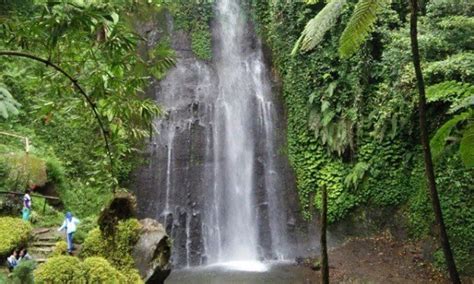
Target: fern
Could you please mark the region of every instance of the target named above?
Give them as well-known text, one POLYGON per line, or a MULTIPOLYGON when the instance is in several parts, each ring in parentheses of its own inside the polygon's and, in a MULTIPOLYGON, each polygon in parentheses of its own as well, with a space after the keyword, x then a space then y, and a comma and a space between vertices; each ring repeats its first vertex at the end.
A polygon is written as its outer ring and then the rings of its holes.
POLYGON ((339 43, 339 53, 342 58, 348 58, 359 49, 360 45, 364 42, 368 35, 372 30, 377 18, 377 13, 382 10, 383 7, 387 6, 390 2, 389 0, 360 0, 356 5, 355 9, 348 23, 341 36, 339 43))
POLYGON ((345 177, 344 184, 347 186, 345 187, 349 187, 353 186, 356 190, 357 189, 360 183, 364 180, 365 180, 366 174, 370 167, 369 163, 363 162, 358 162, 353 168, 349 174, 345 177))
POLYGON ((470 107, 474 107, 474 95, 473 95, 464 98, 461 100, 452 103, 450 110, 449 109, 448 113, 454 113, 461 109, 467 108, 470 107))
POLYGON ((460 143, 460 152, 461 158, 466 168, 473 168, 474 166, 474 123, 470 123, 467 127, 463 134, 463 136, 460 143))
POLYGON ((334 26, 338 17, 341 15, 346 0, 332 0, 312 19, 307 23, 300 37, 297 42, 296 42, 291 54, 295 55, 298 50, 305 51, 310 51, 317 45, 321 42, 326 32, 334 26))
POLYGON ((18 113, 18 109, 17 109, 20 105, 13 97, 6 87, 4 85, 0 84, 0 116, 6 119, 10 116, 13 115, 17 115, 18 113))
POLYGON ((459 122, 464 121, 470 117, 472 117, 472 112, 463 112, 463 113, 456 115, 448 121, 441 126, 437 131, 433 137, 430 142, 431 152, 434 159, 438 159, 443 150, 447 139, 451 133, 453 129, 459 122))
POLYGON ((464 83, 455 81, 445 81, 443 82, 429 86, 426 91, 427 101, 430 102, 444 101, 453 102, 457 100, 461 100, 467 97, 474 96, 474 86, 468 83, 464 83))

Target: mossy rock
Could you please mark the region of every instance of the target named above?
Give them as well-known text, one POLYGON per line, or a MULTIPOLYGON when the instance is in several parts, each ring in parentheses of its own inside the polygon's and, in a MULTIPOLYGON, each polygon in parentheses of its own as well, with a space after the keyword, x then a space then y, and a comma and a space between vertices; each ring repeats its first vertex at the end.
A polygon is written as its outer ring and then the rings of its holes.
POLYGON ((27 222, 19 218, 9 217, 0 217, 0 258, 4 258, 8 256, 14 249, 25 245, 28 241, 30 237, 32 229, 31 225, 27 222))
POLYGON ((127 269, 131 269, 135 267, 135 264, 131 254, 134 246, 138 242, 141 225, 136 219, 125 220, 119 221, 116 229, 114 235, 106 235, 97 228, 92 230, 88 235, 83 244, 80 257, 100 256, 106 258, 112 265, 120 270, 127 269))
POLYGON ((97 222, 100 228, 104 235, 113 235, 118 224, 119 220, 125 220, 136 217, 136 200, 133 195, 125 192, 121 192, 116 194, 109 204, 100 214, 97 222))
POLYGON ((44 283, 87 283, 86 278, 84 266, 81 262, 77 257, 69 256, 58 256, 47 259, 48 261, 38 266, 38 268, 34 271, 34 275, 35 283, 39 284, 44 283))

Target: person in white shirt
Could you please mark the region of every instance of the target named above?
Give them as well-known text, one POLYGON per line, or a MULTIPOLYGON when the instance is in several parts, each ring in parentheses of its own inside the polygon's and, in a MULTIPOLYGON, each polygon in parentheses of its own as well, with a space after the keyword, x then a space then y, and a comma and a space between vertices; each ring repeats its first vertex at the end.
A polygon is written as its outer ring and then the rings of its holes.
POLYGON ((27 189, 23 198, 23 204, 22 215, 22 219, 26 221, 29 221, 31 213, 31 208, 32 204, 31 197, 30 195, 31 191, 30 189, 27 189))
POLYGON ((9 272, 12 272, 15 267, 17 266, 18 262, 18 251, 15 249, 12 253, 10 257, 7 258, 7 264, 9 272))
POLYGON ((73 236, 77 229, 77 226, 80 222, 77 218, 73 217, 71 212, 66 212, 66 217, 62 225, 58 230, 59 231, 66 230, 66 234, 68 247, 68 253, 72 253, 74 249, 73 242, 73 236))

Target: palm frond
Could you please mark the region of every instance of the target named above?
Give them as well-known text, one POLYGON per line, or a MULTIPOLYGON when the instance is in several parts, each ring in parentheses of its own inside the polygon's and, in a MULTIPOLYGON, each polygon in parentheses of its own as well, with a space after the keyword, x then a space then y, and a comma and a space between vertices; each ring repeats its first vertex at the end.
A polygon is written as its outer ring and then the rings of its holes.
POLYGON ((337 19, 343 11, 343 7, 347 0, 332 0, 312 19, 307 23, 298 41, 296 42, 291 55, 295 55, 298 50, 305 51, 311 50, 322 41, 323 38, 327 31, 335 25, 337 19))
POLYGON ((377 14, 384 7, 391 2, 388 0, 360 0, 356 5, 353 13, 339 41, 339 53, 342 58, 347 58, 356 52, 372 30, 377 18, 377 14))

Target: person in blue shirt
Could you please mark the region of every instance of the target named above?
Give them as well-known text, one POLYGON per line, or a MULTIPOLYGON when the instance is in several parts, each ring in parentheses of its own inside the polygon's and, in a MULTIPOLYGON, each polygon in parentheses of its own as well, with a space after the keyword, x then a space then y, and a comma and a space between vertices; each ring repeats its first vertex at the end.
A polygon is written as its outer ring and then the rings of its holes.
POLYGON ((68 247, 68 253, 70 253, 71 254, 74 249, 73 242, 73 236, 77 229, 77 226, 80 222, 77 218, 73 217, 71 212, 66 212, 66 217, 62 225, 58 230, 59 231, 66 230, 66 234, 68 247))

